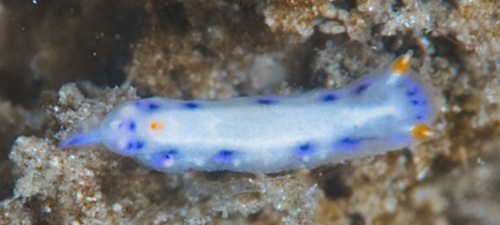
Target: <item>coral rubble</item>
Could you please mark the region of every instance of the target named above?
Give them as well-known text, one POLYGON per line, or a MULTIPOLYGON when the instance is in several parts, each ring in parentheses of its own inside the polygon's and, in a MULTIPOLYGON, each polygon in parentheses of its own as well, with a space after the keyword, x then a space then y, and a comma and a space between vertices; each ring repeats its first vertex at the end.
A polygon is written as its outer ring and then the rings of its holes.
POLYGON ((185 1, 163 0, 119 1, 104 0, 84 1, 77 0, 29 1, 0 0, 0 174, 0 224, 414 224, 499 224, 500 172, 498 152, 500 129, 500 2, 485 0, 474 1, 318 0, 295 1, 291 0, 203 0, 185 1), (224 172, 208 173, 163 174, 143 168, 131 160, 94 146, 78 149, 58 149, 58 143, 67 135, 95 125, 93 121, 124 101, 152 95, 160 95, 176 98, 218 99, 264 93, 288 94, 318 87, 339 88, 369 70, 380 67, 408 50, 414 50, 412 65, 422 79, 431 86, 440 110, 439 120, 434 126, 441 136, 430 141, 384 155, 352 160, 338 165, 325 165, 309 171, 293 171, 267 175, 224 172))

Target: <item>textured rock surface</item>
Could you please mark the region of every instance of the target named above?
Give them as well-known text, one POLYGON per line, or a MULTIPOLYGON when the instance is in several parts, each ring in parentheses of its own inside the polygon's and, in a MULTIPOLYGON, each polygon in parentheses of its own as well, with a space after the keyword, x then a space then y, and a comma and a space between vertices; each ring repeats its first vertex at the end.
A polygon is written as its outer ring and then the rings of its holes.
POLYGON ((0 224, 359 224, 498 224, 500 207, 500 138, 500 3, 496 1, 401 1, 391 0, 327 1, 318 0, 302 1, 274 0, 265 2, 249 0, 235 1, 210 0, 182 1, 157 0, 127 1, 96 0, 90 1, 26 1, 0 0, 0 206, 0 224), (441 113, 436 128, 440 137, 422 144, 380 156, 358 159, 335 165, 326 165, 310 171, 292 171, 268 175, 223 172, 207 173, 192 172, 179 175, 162 174, 139 166, 132 160, 95 147, 61 150, 56 146, 63 137, 95 125, 93 121, 124 101, 151 95, 162 95, 177 98, 223 99, 236 96, 269 93, 287 94, 319 87, 338 88, 370 70, 384 65, 410 49, 414 51, 413 67, 434 90, 441 113))

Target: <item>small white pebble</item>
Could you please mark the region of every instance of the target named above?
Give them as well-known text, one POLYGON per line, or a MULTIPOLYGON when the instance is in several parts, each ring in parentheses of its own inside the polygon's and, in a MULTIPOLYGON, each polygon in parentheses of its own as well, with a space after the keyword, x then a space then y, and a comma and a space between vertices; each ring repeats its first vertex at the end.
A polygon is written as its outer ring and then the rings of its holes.
POLYGON ((428 168, 427 168, 423 170, 417 174, 417 180, 419 180, 419 181, 424 179, 426 176, 429 170, 428 168))
POLYGON ((326 34, 332 35, 336 34, 345 33, 346 31, 346 30, 345 26, 341 23, 337 21, 328 21, 319 25, 319 29, 321 33, 326 34))
POLYGON ((390 212, 394 212, 397 207, 398 203, 398 201, 395 197, 392 197, 388 198, 385 202, 385 206, 386 210, 390 212))
POLYGON ((479 156, 477 159, 477 163, 481 165, 485 165, 485 163, 479 156))
POLYGON ((55 157, 50 160, 50 165, 53 167, 58 167, 60 166, 59 159, 58 157, 55 157))
POLYGON ((82 201, 83 197, 83 194, 81 192, 77 192, 76 194, 76 198, 78 201, 82 201))
POLYGON ((115 203, 114 205, 113 203, 112 210, 117 213, 122 211, 122 207, 119 203, 115 203))

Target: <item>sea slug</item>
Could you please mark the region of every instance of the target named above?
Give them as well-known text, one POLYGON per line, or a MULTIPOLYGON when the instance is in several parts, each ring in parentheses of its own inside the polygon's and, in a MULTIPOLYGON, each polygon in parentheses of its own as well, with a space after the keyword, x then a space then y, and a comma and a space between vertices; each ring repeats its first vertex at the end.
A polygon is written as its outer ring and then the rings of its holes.
POLYGON ((430 127, 436 119, 436 110, 426 86, 416 78, 410 69, 410 53, 400 57, 387 67, 370 73, 339 90, 318 89, 299 94, 284 96, 265 96, 243 97, 219 101, 191 100, 187 101, 158 97, 153 97, 125 103, 106 115, 98 129, 71 137, 59 146, 63 148, 99 143, 115 153, 133 158, 141 164, 153 169, 169 173, 177 173, 189 170, 211 171, 224 170, 255 173, 270 173, 303 168, 313 168, 323 164, 382 153, 403 148, 411 144, 430 138, 434 133, 430 127))

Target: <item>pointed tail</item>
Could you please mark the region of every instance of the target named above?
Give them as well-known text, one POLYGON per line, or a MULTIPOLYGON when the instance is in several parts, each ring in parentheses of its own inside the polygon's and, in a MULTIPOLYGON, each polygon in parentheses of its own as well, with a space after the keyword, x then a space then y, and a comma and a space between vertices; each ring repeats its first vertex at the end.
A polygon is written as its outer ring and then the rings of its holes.
POLYGON ((101 142, 102 138, 102 135, 99 128, 96 130, 90 132, 77 135, 63 141, 59 146, 61 148, 66 148, 79 146, 84 145, 93 144, 101 142))

